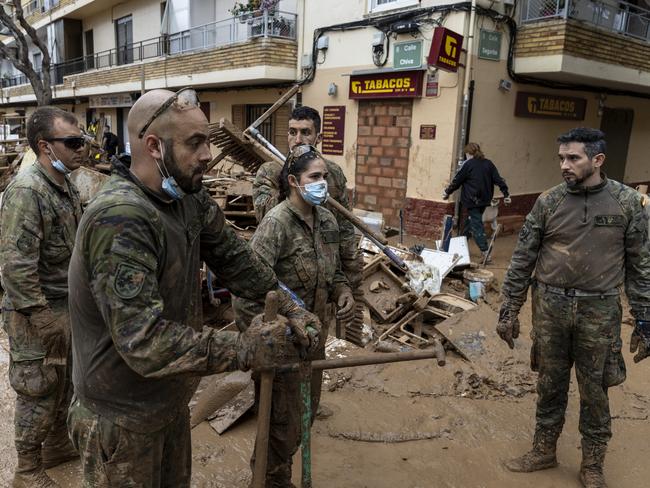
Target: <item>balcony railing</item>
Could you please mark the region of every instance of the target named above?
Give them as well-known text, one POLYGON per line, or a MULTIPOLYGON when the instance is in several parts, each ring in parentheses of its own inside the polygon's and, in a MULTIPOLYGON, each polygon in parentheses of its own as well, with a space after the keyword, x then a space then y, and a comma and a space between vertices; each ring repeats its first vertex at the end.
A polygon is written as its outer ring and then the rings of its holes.
MULTIPOLYGON (((244 14, 233 18, 215 22, 181 32, 146 40, 60 63, 52 64, 51 69, 52 84, 62 84, 64 76, 81 73, 96 69, 125 65, 162 56, 189 53, 246 41, 253 38, 266 37, 296 39, 296 14, 285 12, 274 12, 261 11, 244 14)), ((29 83, 24 75, 0 78, 0 85, 4 88, 29 83)))
POLYGON ((541 20, 558 18, 579 20, 615 33, 650 42, 650 10, 623 1, 611 2, 596 0, 524 0, 521 12, 521 23, 537 22, 541 20))

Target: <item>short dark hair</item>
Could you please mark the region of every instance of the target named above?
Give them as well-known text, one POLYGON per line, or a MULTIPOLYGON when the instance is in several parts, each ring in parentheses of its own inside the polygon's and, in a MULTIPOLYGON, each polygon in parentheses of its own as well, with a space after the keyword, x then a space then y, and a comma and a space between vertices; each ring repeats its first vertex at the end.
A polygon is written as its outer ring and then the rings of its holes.
POLYGON ((601 131, 597 129, 581 127, 572 129, 567 133, 560 135, 557 139, 558 144, 567 144, 573 142, 583 143, 585 148, 585 153, 590 159, 601 153, 605 154, 606 148, 605 134, 601 131))
POLYGON ((55 119, 62 119, 76 126, 78 123, 77 118, 71 113, 57 107, 49 106, 43 106, 36 109, 29 118, 26 129, 27 137, 30 146, 36 155, 39 155, 38 141, 50 139, 53 137, 52 131, 55 119))
POLYGON ((291 114, 290 120, 311 120, 314 124, 315 129, 316 133, 320 133, 321 127, 321 118, 318 111, 312 107, 306 106, 301 106, 294 109, 291 114))

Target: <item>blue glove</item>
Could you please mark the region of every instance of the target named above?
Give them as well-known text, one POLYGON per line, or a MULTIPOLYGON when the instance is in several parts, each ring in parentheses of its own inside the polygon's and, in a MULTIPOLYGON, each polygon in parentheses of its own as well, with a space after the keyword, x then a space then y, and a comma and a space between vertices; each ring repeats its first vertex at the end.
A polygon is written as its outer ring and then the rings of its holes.
POLYGON ((633 359, 636 364, 650 355, 650 321, 644 320, 637 320, 636 325, 632 334, 630 342, 630 352, 632 353, 637 352, 633 359))

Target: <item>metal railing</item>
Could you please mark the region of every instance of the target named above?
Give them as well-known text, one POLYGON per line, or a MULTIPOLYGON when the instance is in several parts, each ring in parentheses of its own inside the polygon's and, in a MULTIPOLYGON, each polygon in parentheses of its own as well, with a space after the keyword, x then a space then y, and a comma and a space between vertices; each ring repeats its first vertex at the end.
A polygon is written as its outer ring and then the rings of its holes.
POLYGON ((541 20, 561 18, 578 20, 615 33, 650 42, 650 10, 623 1, 611 2, 600 0, 524 0, 521 11, 521 23, 537 22, 541 20))
MULTIPOLYGON (((165 35, 55 64, 51 66, 51 78, 53 84, 62 84, 64 76, 81 73, 96 69, 125 65, 162 56, 189 53, 246 41, 254 38, 265 37, 296 39, 296 14, 285 12, 257 11, 169 35, 165 35)), ((0 78, 0 84, 3 88, 25 84, 29 82, 25 75, 0 78)))
POLYGON ((270 37, 296 39, 296 14, 277 11, 256 11, 243 14, 233 18, 215 22, 173 34, 169 35, 169 54, 175 54, 207 49, 245 41, 256 37, 270 37))

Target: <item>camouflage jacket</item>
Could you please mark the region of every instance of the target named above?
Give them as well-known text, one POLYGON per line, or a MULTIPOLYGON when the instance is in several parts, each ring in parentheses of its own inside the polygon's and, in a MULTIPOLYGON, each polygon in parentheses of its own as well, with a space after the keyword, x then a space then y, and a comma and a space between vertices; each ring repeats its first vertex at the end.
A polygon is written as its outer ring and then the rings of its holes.
MULTIPOLYGON (((253 202, 258 222, 262 222, 264 216, 279 203, 279 180, 282 167, 276 162, 270 161, 263 164, 258 170, 253 185, 253 202)), ((338 223, 341 242, 340 251, 341 267, 352 287, 356 288, 360 285, 362 267, 361 254, 357 251, 354 227, 346 218, 331 209, 338 223)), ((325 160, 328 172, 328 191, 330 196, 346 208, 352 210, 347 191, 347 180, 341 168, 335 163, 325 160)))
POLYGON ((511 262, 505 277, 502 290, 504 295, 514 307, 520 307, 525 301, 528 287, 534 272, 535 279, 552 286, 598 292, 608 290, 624 284, 633 315, 638 319, 650 320, 650 247, 648 239, 648 219, 644 211, 640 194, 621 183, 605 178, 602 184, 588 189, 570 189, 563 183, 541 194, 524 222, 511 262))
POLYGON ((188 403, 198 383, 198 376, 236 368, 237 333, 219 332, 202 325, 200 269, 204 260, 230 292, 252 300, 263 300, 267 291, 277 288, 277 281, 271 268, 259 260, 246 243, 238 238, 225 223, 223 213, 205 190, 174 202, 149 190, 136 180, 126 168, 119 167, 88 206, 80 224, 78 238, 70 266, 70 309, 73 344, 73 380, 76 394, 88 408, 129 430, 146 433, 158 430, 171 422, 188 403))
MULTIPOLYGON (((313 231, 289 200, 285 200, 269 211, 258 227, 250 243, 254 251, 273 268, 279 280, 299 296, 305 304, 307 309, 317 314, 323 310, 324 303, 318 304, 316 298, 320 289, 331 302, 348 286, 347 277, 341 272, 339 253, 340 240, 338 224, 331 212, 320 206, 313 207, 313 231)), ((234 304, 239 328, 244 328, 249 324, 252 317, 261 311, 258 305, 236 298, 234 304)), ((325 317, 318 315, 322 322, 326 323, 325 317)))
POLYGON ((60 185, 37 160, 34 164, 20 171, 4 192, 0 214, 0 268, 2 272, 2 284, 5 291, 3 298, 3 309, 19 311, 31 307, 42 307, 52 300, 65 299, 68 294, 68 267, 82 210, 78 192, 66 175, 64 185, 60 185))

